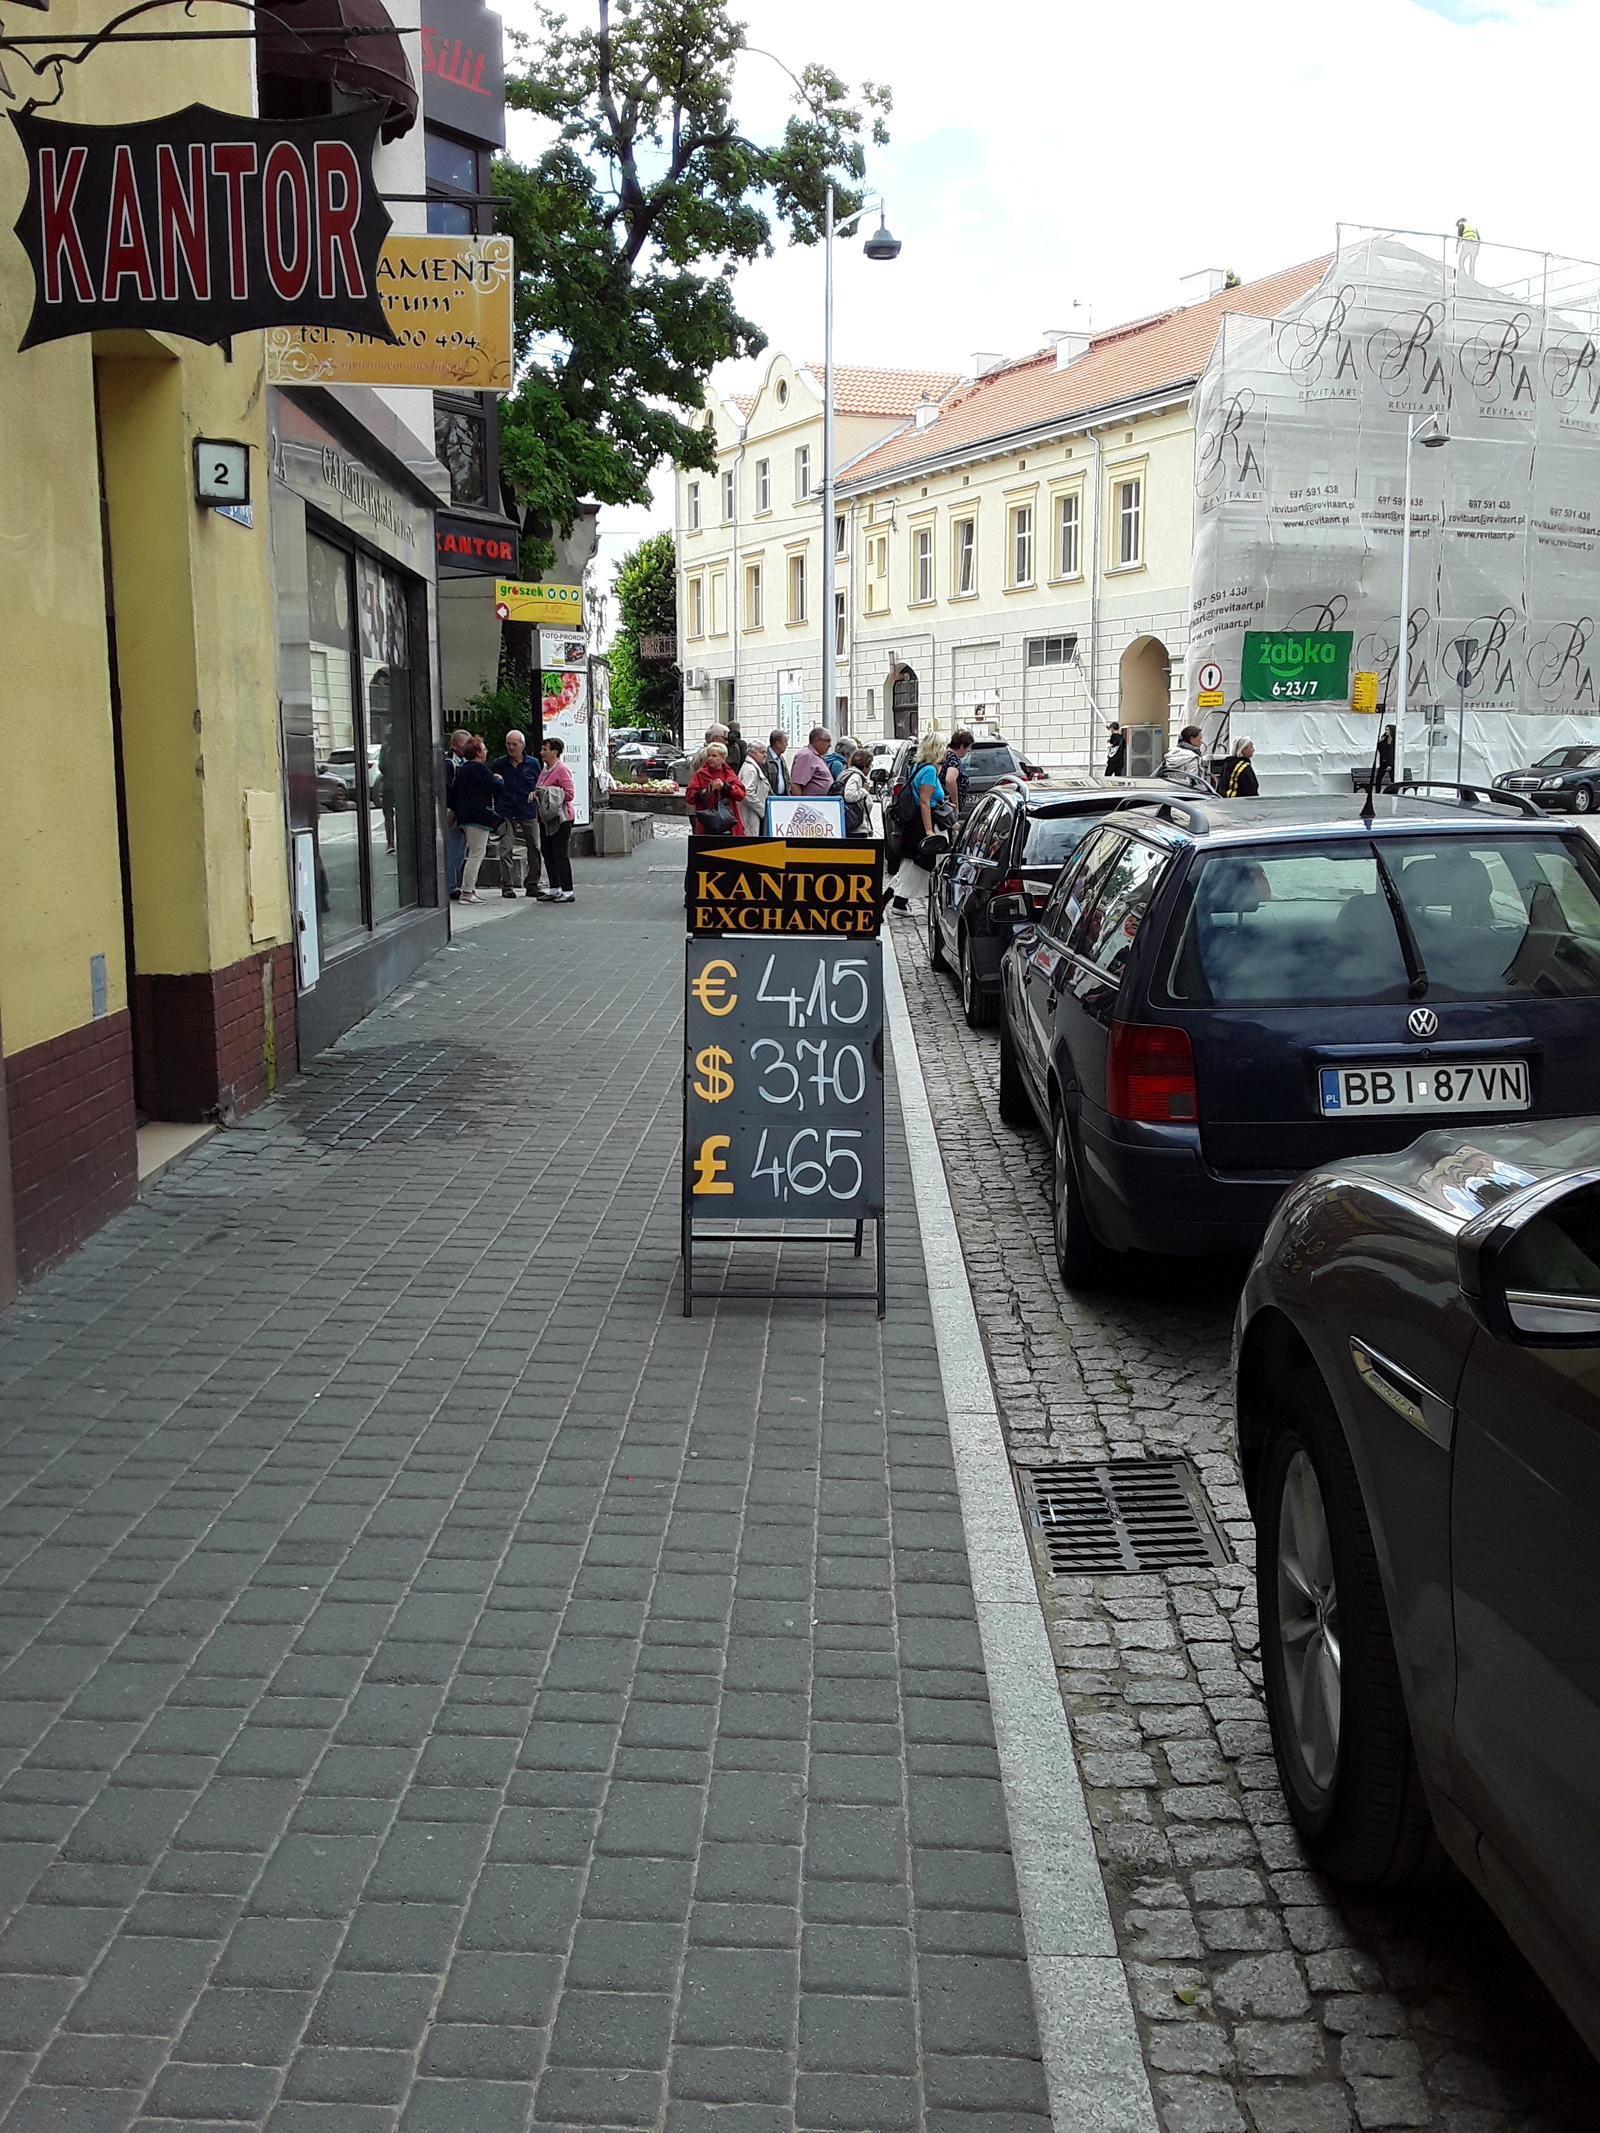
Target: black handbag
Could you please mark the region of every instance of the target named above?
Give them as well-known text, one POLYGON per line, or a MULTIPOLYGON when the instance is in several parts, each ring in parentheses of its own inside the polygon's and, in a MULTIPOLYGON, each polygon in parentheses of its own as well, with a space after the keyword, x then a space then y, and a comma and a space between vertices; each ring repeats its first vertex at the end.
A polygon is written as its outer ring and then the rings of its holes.
POLYGON ((732 807, 725 802, 711 809, 696 812, 695 819, 697 834, 709 836, 720 836, 730 834, 735 826, 735 815, 732 807))

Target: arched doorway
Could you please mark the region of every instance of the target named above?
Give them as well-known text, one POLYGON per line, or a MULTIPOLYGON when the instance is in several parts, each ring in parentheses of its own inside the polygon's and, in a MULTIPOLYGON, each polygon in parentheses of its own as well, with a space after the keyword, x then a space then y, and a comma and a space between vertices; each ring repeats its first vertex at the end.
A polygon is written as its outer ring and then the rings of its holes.
POLYGON ((1146 635, 1135 638, 1121 657, 1119 672, 1119 718, 1129 730, 1127 773, 1132 776, 1148 776, 1158 768, 1168 750, 1171 668, 1169 651, 1157 637, 1146 635))
POLYGON ((891 689, 892 735, 897 740, 917 737, 919 729, 920 684, 918 674, 909 665, 901 665, 894 672, 891 689))

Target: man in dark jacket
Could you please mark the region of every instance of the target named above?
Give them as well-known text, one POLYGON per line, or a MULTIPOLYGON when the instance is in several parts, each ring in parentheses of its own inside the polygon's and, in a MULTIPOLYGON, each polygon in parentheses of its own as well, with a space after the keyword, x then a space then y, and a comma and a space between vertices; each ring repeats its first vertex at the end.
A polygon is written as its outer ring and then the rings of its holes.
POLYGON ((534 791, 542 766, 527 756, 525 734, 513 728, 506 735, 505 751, 491 766, 500 821, 497 850, 500 869, 502 898, 514 898, 525 882, 527 897, 537 897, 541 867, 537 812, 534 791))
POLYGON ((1126 774, 1128 746, 1127 729, 1120 725, 1114 724, 1109 727, 1107 760, 1105 766, 1105 776, 1120 777, 1126 774))
POLYGON ((1220 794, 1227 798, 1254 797, 1259 795, 1259 781, 1251 761, 1253 754, 1253 741, 1243 738, 1237 743, 1233 754, 1223 767, 1219 783, 1220 794))

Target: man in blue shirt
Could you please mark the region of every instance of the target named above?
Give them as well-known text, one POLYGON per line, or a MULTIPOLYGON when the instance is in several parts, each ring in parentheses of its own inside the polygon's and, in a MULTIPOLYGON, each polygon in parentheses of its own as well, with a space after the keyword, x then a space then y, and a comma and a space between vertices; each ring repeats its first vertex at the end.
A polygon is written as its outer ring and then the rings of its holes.
POLYGON ((503 898, 514 898, 525 882, 527 897, 537 896, 541 865, 537 810, 534 792, 541 766, 527 756, 525 735, 515 728, 506 734, 505 752, 491 766, 495 782, 496 806, 501 818, 497 845, 503 898))

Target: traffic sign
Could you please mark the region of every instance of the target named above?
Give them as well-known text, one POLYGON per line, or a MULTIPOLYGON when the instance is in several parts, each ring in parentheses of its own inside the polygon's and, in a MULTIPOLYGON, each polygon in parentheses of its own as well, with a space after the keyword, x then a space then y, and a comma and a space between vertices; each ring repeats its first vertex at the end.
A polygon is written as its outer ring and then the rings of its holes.
POLYGON ((1223 673, 1220 664, 1214 661, 1207 661, 1200 667, 1197 678, 1198 690, 1203 693, 1220 692, 1223 687, 1223 673))

